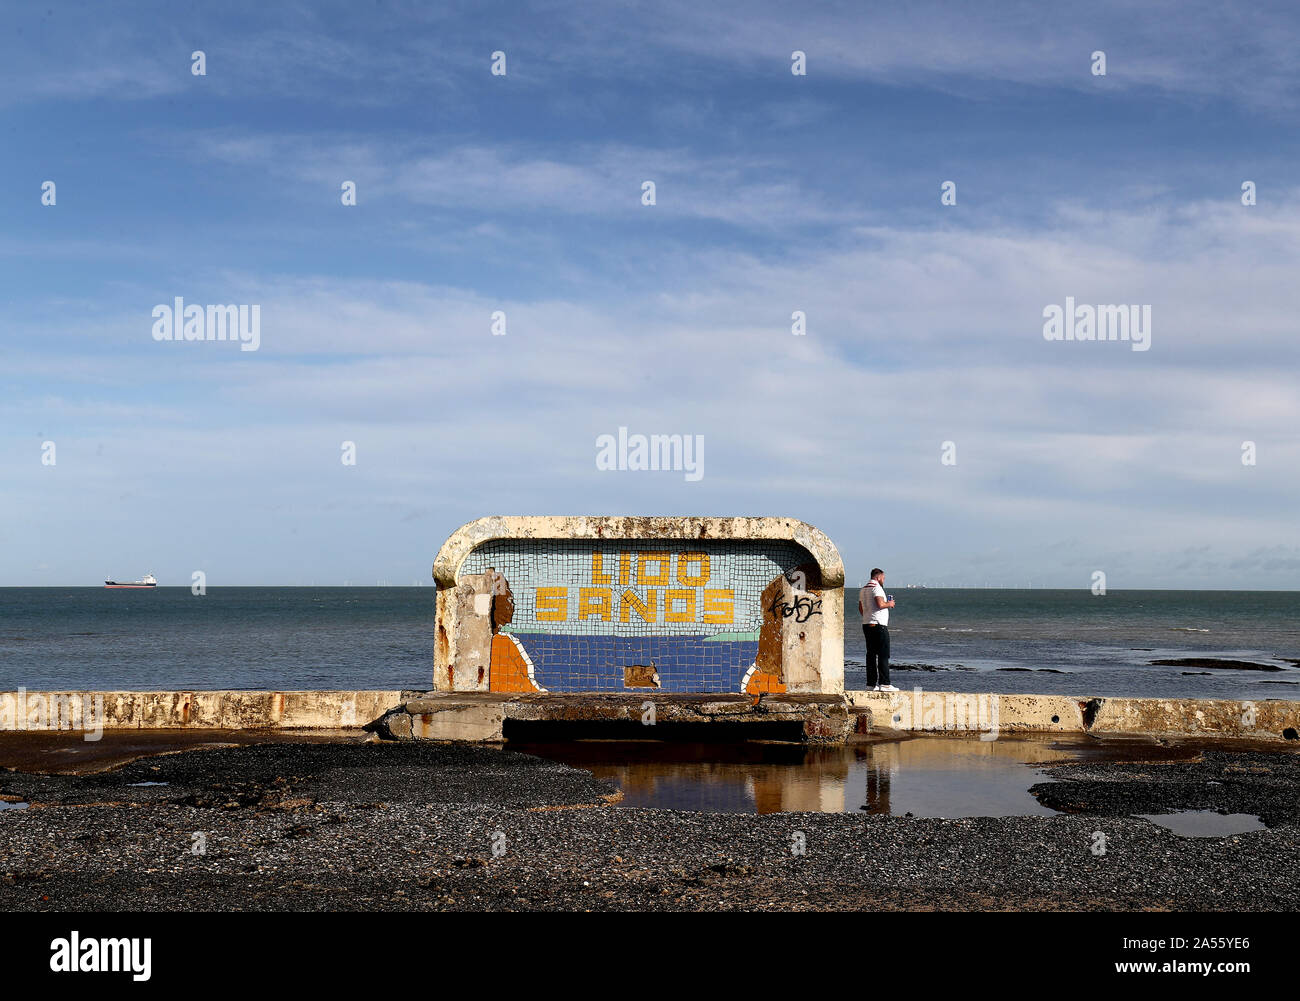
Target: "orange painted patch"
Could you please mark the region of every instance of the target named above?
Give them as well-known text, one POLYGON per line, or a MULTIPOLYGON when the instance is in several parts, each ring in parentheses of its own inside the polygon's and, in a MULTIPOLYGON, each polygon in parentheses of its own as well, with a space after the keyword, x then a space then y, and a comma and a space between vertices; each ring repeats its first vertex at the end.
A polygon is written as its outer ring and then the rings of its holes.
POLYGON ((777 693, 785 693, 787 689, 785 683, 775 675, 760 671, 756 671, 751 675, 744 691, 750 694, 777 693))
POLYGON ((490 663, 489 690, 495 692, 534 692, 539 690, 529 676, 527 663, 523 658, 515 640, 506 634, 498 633, 492 639, 490 663))

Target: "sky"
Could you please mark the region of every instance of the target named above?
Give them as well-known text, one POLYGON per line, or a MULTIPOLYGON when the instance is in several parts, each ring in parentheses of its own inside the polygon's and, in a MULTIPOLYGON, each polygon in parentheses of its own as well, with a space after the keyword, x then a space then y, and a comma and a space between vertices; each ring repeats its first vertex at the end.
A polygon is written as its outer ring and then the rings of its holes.
POLYGON ((249 585, 427 583, 438 547, 463 523, 488 514, 786 515, 817 525, 839 546, 850 585, 883 566, 891 584, 1090 587, 1101 570, 1110 588, 1300 588, 1300 383, 1297 379, 1297 252, 1300 248, 1300 11, 1291 3, 892 3, 52 3, 0 5, 0 586, 86 585, 154 572, 162 584, 249 585), (155 306, 183 302, 259 306, 258 350, 230 341, 156 340, 155 306), (619 431, 703 437, 703 473, 598 468, 597 438, 619 431), (1045 309, 1074 304, 1150 306, 1150 342, 1047 340, 1045 309))

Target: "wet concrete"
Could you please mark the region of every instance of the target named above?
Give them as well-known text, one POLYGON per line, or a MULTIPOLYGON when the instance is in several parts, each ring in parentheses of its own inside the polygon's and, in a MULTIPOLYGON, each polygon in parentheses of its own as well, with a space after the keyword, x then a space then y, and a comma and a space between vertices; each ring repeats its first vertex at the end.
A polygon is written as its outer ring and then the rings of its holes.
POLYGON ((197 748, 182 754, 166 754, 139 758, 118 768, 75 775, 53 775, 14 771, 0 774, 0 795, 27 801, 36 809, 86 805, 185 806, 209 809, 304 810, 324 801, 371 805, 398 802, 479 804, 520 808, 602 803, 616 790, 587 772, 499 748, 427 744, 402 745, 353 741, 341 742, 275 741, 241 747, 197 748))
POLYGON ((199 749, 274 743, 363 742, 368 736, 357 730, 271 730, 167 729, 153 730, 124 729, 103 731, 97 740, 86 740, 81 731, 0 731, 0 767, 24 771, 73 774, 92 772, 112 768, 145 756, 199 749))

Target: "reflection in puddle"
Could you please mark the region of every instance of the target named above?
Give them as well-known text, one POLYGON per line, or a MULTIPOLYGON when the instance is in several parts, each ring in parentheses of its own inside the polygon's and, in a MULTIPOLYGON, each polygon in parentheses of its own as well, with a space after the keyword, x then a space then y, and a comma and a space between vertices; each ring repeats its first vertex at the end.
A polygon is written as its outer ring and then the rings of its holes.
POLYGON ((147 781, 132 783, 128 783, 128 787, 140 787, 163 786, 168 786, 169 782, 147 781))
POLYGON ((1207 810, 1188 810, 1165 814, 1139 816, 1180 836, 1189 837, 1223 837, 1267 829, 1260 818, 1252 814, 1224 814, 1207 810))
POLYGON ((15 810, 20 810, 28 808, 29 804, 25 802, 18 802, 0 801, 0 811, 12 809, 15 810))
POLYGON ((864 812, 922 817, 952 817, 1056 815, 1028 793, 1030 786, 1046 780, 1040 768, 1089 756, 1095 745, 1074 745, 1055 739, 964 740, 945 737, 917 737, 912 739, 846 746, 814 747, 780 743, 692 744, 662 742, 586 741, 529 745, 512 742, 509 748, 563 762, 617 782, 624 795, 618 806, 732 813, 814 812, 864 812))

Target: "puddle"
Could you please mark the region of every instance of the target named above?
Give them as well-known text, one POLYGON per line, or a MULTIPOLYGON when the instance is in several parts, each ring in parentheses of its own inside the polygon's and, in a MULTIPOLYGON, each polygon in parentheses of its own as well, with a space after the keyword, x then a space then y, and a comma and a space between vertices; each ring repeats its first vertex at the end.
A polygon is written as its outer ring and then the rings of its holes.
POLYGON ((18 802, 0 801, 0 811, 12 809, 15 810, 20 810, 28 808, 29 804, 26 802, 18 802))
POLYGON ((130 787, 168 786, 169 782, 144 781, 143 782, 131 783, 126 784, 130 787))
POLYGON ((1005 739, 989 742, 938 737, 919 737, 903 741, 820 748, 777 743, 699 744, 594 740, 543 744, 510 743, 509 748, 562 762, 617 782, 624 794, 617 806, 731 813, 818 812, 863 812, 916 817, 1049 816, 1058 812, 1042 805, 1027 790, 1036 783, 1050 781, 1041 770, 1059 762, 1078 760, 1095 755, 1095 745, 1072 746, 1054 739, 1005 739))
POLYGON ((1186 810, 1167 814, 1149 815, 1136 815, 1180 836, 1189 837, 1223 837, 1263 830, 1267 827, 1254 814, 1224 814, 1207 810, 1186 810))

